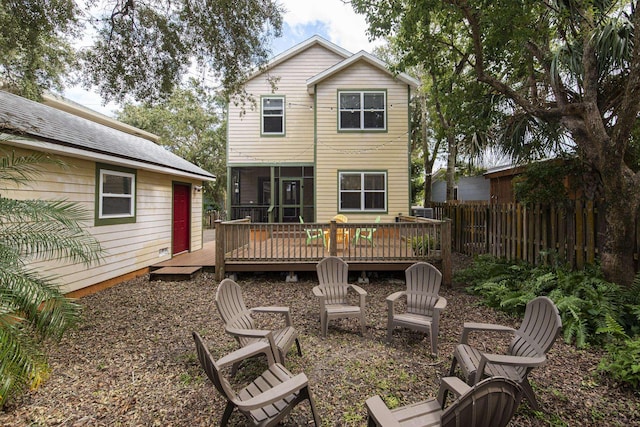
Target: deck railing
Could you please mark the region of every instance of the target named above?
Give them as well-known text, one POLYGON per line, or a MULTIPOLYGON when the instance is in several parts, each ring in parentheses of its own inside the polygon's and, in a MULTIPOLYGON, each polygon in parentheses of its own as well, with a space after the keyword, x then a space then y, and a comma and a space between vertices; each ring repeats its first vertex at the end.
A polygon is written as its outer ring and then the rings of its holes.
POLYGON ((216 270, 220 280, 224 276, 225 264, 291 264, 316 262, 329 255, 339 256, 348 262, 356 262, 362 264, 413 262, 423 260, 441 260, 445 284, 451 282, 451 225, 449 221, 444 221, 406 216, 398 216, 395 223, 338 223, 334 221, 327 223, 256 223, 246 219, 226 222, 216 221, 216 270), (371 239, 355 238, 360 235, 365 236, 374 229, 371 239))

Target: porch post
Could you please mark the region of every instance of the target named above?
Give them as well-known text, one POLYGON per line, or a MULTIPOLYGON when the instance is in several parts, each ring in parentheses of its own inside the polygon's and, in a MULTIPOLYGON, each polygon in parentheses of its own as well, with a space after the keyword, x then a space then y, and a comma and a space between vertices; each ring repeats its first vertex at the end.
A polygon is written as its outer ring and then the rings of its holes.
POLYGON ((337 234, 337 229, 336 225, 337 223, 335 219, 330 220, 329 241, 329 252, 331 256, 337 256, 337 240, 336 242, 337 234))
POLYGON ((219 282, 223 280, 225 276, 225 260, 224 256, 225 250, 225 238, 224 227, 221 220, 216 220, 215 223, 216 243, 215 246, 215 279, 219 282))

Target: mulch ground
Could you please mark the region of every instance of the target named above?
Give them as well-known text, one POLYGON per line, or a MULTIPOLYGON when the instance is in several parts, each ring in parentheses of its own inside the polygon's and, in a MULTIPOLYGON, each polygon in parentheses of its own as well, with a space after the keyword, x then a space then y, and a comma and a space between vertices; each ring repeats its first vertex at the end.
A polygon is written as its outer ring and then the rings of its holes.
MULTIPOLYGON (((142 277, 81 299, 84 313, 81 323, 50 350, 51 377, 40 388, 11 401, 0 414, 0 426, 218 426, 225 403, 204 375, 197 362, 191 331, 198 331, 206 341, 214 357, 218 358, 237 348, 234 340, 226 334, 214 303, 216 284, 212 274, 204 274, 188 282, 149 282, 148 277, 142 277)), ((430 356, 429 339, 421 334, 396 330, 392 344, 386 344, 386 296, 404 288, 403 274, 373 275, 364 287, 368 292, 367 305, 368 331, 361 337, 357 320, 331 321, 327 339, 319 336, 318 308, 310 290, 317 282, 313 274, 301 275, 298 283, 287 283, 280 274, 248 275, 239 276, 247 306, 286 305, 290 307, 294 324, 300 333, 303 356, 299 357, 292 349, 285 364, 293 373, 306 372, 324 426, 366 426, 365 400, 376 393, 406 404, 436 396, 440 378, 448 373, 453 349, 465 321, 490 322, 518 326, 517 321, 478 304, 477 298, 466 294, 459 288, 442 289, 441 293, 449 302, 441 320, 438 357, 430 356)), ((515 426, 575 425, 640 426, 640 400, 638 394, 618 387, 597 373, 596 367, 601 356, 597 351, 578 350, 558 339, 548 355, 548 364, 533 371, 530 377, 543 412, 535 413, 523 402, 511 424, 515 426)), ((308 405, 299 405, 283 425, 291 426, 313 424, 308 405)), ((474 343, 488 351, 501 351, 505 341, 494 337, 476 337, 474 343)), ((238 413, 233 415, 231 425, 241 426, 246 423, 238 413)))

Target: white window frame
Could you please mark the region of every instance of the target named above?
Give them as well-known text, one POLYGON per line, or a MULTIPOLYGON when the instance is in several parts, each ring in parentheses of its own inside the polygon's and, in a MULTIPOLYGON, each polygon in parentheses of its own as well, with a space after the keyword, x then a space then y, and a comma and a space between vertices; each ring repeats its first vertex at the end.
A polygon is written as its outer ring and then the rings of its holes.
POLYGON ((280 136, 285 135, 285 96, 262 96, 261 99, 261 135, 272 136, 280 136), (282 132, 269 132, 265 131, 265 111, 269 111, 269 108, 265 106, 265 102, 269 100, 279 100, 283 103, 281 108, 283 114, 279 115, 267 115, 271 118, 277 117, 281 117, 282 125, 282 132))
POLYGON ((107 169, 100 169, 99 178, 98 211, 98 218, 101 219, 126 218, 133 218, 135 214, 136 177, 134 173, 125 172, 107 169), (131 180, 131 194, 117 193, 103 193, 104 179, 106 175, 116 176, 128 178, 131 180), (103 214, 103 201, 104 197, 130 199, 130 207, 129 212, 122 214, 103 214))
POLYGON ((384 90, 340 90, 338 93, 338 130, 343 131, 387 131, 387 92, 384 90), (347 127, 343 127, 342 122, 342 115, 343 111, 356 111, 360 113, 360 128, 347 127), (383 127, 373 127, 371 128, 365 127, 365 112, 371 112, 378 111, 382 112, 384 116, 383 119, 383 127), (383 109, 373 109, 365 110, 365 94, 383 94, 383 109), (341 96, 344 94, 360 94, 360 109, 347 109, 342 107, 341 96))
POLYGON ((387 212, 388 185, 388 176, 386 171, 341 171, 338 178, 339 196, 338 200, 340 212, 387 212), (365 177, 368 175, 382 175, 384 178, 384 190, 369 190, 365 189, 365 177), (360 190, 343 190, 341 186, 342 184, 342 175, 360 175, 360 190), (342 205, 342 193, 360 193, 360 208, 356 209, 352 208, 344 208, 342 205), (369 193, 383 193, 384 206, 373 208, 366 208, 365 197, 369 193))

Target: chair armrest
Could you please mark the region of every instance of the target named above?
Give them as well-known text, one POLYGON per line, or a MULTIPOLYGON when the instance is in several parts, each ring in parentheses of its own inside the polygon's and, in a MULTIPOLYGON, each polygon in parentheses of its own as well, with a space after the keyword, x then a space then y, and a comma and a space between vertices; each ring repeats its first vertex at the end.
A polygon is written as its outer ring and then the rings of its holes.
POLYGON ((283 306, 261 306, 259 307, 255 307, 250 309, 249 311, 259 313, 266 313, 283 314, 285 318, 286 326, 292 326, 290 311, 289 307, 283 306))
POLYGON ((369 416, 375 420, 376 424, 381 426, 388 427, 400 427, 400 423, 395 419, 392 413, 388 408, 384 402, 380 397, 376 395, 366 400, 365 405, 366 405, 369 416))
POLYGON ((443 409, 445 406, 447 393, 450 392, 457 398, 459 397, 472 388, 458 377, 442 377, 438 393, 437 399, 443 409))
POLYGON ((318 300, 320 307, 320 312, 323 313, 325 309, 326 296, 325 296, 323 292, 320 288, 319 286, 314 286, 312 290, 312 292, 314 295, 318 300))
POLYGON ((229 366, 262 353, 266 355, 270 365, 275 363, 270 345, 266 342, 260 341, 245 346, 226 355, 215 363, 221 367, 229 366))
POLYGON ((349 284, 349 287, 353 289, 358 295, 359 293, 360 305, 361 309, 364 313, 364 309, 366 304, 366 299, 367 293, 364 289, 357 285, 351 284, 349 284))
POLYGON ((349 284, 349 287, 353 289, 355 291, 360 295, 364 295, 364 296, 368 295, 366 291, 364 289, 357 285, 353 284, 349 284))
POLYGON ((396 301, 401 297, 405 295, 406 295, 406 291, 400 291, 393 293, 386 297, 386 299, 387 303, 392 302, 392 303, 396 301))
POLYGON ((389 319, 392 319, 395 313, 395 303, 402 297, 406 295, 406 291, 398 291, 386 297, 387 307, 389 319))
POLYGON ((298 391, 308 385, 308 379, 304 373, 301 373, 275 386, 252 398, 242 401, 237 401, 238 407, 248 410, 257 409, 278 401, 290 396, 298 391))
POLYGON ((462 344, 466 344, 468 340, 468 336, 470 332, 475 331, 505 332, 509 332, 514 333, 516 329, 506 326, 494 324, 484 323, 465 322, 463 326, 460 342, 462 344))
POLYGON ((442 297, 439 297, 434 307, 435 310, 443 310, 446 308, 447 304, 447 302, 446 298, 442 297))
POLYGON ((485 368, 488 363, 500 365, 507 365, 517 367, 535 367, 540 366, 546 363, 546 356, 530 357, 493 354, 484 354, 483 352, 476 373, 475 383, 479 382, 483 377, 485 368))

